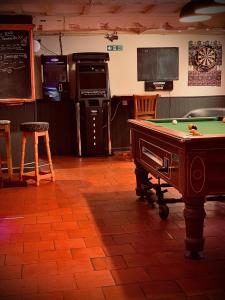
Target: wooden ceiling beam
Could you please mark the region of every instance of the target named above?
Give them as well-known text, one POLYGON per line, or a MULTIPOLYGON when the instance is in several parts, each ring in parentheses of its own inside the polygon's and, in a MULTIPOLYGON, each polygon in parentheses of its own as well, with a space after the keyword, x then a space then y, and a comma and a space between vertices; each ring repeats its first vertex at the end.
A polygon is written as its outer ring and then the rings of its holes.
POLYGON ((87 15, 90 11, 91 5, 89 5, 91 4, 87 5, 86 4, 82 6, 80 13, 80 15, 87 15))
POLYGON ((150 12, 154 9, 156 5, 152 4, 145 6, 143 10, 142 9, 141 13, 145 14, 150 12))
POLYGON ((118 13, 122 11, 124 7, 125 6, 120 5, 116 5, 112 7, 111 6, 110 13, 113 14, 118 13))

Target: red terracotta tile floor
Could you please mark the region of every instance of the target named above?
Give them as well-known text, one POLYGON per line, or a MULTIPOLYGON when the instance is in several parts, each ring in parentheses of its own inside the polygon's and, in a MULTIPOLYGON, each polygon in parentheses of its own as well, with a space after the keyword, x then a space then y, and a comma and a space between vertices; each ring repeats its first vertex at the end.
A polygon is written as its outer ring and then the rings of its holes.
MULTIPOLYGON (((29 182, 28 187, 0 188, 0 300, 121 300, 125 299, 178 300, 225 300, 225 202, 206 202, 206 215, 204 232, 206 239, 204 260, 191 260, 184 257, 185 226, 183 216, 183 202, 169 204, 170 212, 168 220, 161 220, 158 215, 158 207, 152 208, 146 203, 138 200, 135 194, 135 184, 134 165, 132 161, 119 158, 115 155, 111 157, 93 158, 53 157, 56 182, 42 181, 38 188, 29 182)), ((177 192, 171 188, 170 195, 179 196, 177 192)))

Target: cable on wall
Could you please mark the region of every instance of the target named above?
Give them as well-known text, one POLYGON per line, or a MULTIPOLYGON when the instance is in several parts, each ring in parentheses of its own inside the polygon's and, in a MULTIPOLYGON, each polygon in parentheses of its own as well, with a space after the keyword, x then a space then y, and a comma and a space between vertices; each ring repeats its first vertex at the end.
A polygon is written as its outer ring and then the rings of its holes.
POLYGON ((60 31, 59 38, 60 51, 60 55, 63 55, 62 40, 62 34, 60 31))
POLYGON ((111 123, 113 121, 117 113, 117 111, 119 107, 122 102, 121 99, 117 104, 117 105, 115 109, 112 117, 111 118, 111 123))
POLYGON ((41 43, 41 50, 43 50, 43 49, 51 53, 51 54, 58 55, 58 54, 53 51, 52 51, 46 47, 41 43))
POLYGON ((171 118, 171 104, 172 106, 171 99, 171 95, 169 90, 169 118, 171 118))

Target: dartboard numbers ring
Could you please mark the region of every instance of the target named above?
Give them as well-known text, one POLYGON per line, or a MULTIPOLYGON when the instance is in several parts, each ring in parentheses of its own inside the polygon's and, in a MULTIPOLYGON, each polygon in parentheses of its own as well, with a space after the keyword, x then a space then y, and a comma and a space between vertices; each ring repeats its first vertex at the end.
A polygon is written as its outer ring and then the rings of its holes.
POLYGON ((201 48, 197 50, 197 52, 195 56, 195 62, 197 66, 199 71, 207 71, 214 67, 216 63, 216 54, 215 50, 211 47, 207 46, 203 47, 201 47, 201 48))

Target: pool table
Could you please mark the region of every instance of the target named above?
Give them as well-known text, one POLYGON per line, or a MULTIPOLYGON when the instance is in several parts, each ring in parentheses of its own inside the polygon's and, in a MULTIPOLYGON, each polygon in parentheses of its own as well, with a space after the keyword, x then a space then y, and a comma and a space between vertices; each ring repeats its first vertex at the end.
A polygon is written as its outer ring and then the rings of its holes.
POLYGON ((160 178, 165 182, 174 187, 182 194, 182 200, 184 203, 184 215, 186 228, 185 249, 186 256, 192 258, 199 258, 203 257, 204 243, 203 230, 205 214, 204 203, 207 195, 225 195, 225 124, 221 118, 215 117, 210 117, 206 118, 176 118, 177 124, 171 119, 160 119, 142 120, 128 119, 131 135, 131 142, 132 154, 136 168, 135 167, 136 183, 136 194, 144 197, 146 185, 150 185, 148 177, 149 173, 155 177, 160 178), (189 123, 197 126, 200 135, 193 136, 188 127, 189 123))

